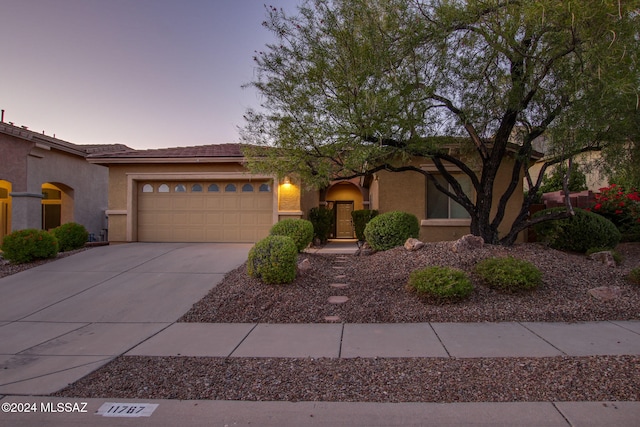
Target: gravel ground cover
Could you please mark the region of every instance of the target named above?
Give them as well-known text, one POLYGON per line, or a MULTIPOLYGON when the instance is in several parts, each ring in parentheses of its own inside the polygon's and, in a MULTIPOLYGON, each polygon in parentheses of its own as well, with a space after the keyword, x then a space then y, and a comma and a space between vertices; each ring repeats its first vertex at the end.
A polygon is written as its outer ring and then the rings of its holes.
POLYGON ((441 358, 377 359, 291 359, 160 357, 122 357, 54 395, 66 397, 148 399, 198 399, 266 401, 346 401, 375 402, 490 402, 543 401, 636 401, 640 399, 640 357, 589 357, 446 359, 441 358))
POLYGON ((572 254, 550 249, 539 244, 523 244, 507 247, 487 245, 481 249, 460 253, 452 252, 450 242, 429 243, 421 250, 410 252, 401 247, 367 256, 352 256, 301 254, 300 259, 308 258, 312 269, 289 285, 266 285, 247 276, 244 265, 229 273, 222 282, 179 320, 185 322, 251 322, 274 323, 308 323, 325 322, 326 316, 337 316, 341 322, 352 323, 459 322, 499 321, 569 321, 624 320, 640 319, 640 286, 629 283, 625 277, 631 268, 640 266, 640 243, 623 243, 617 249, 624 259, 620 266, 613 268, 591 260, 581 254, 572 254), (470 298, 462 302, 447 304, 436 304, 424 301, 406 289, 409 273, 415 269, 433 265, 448 266, 460 269, 471 275, 475 290, 470 298), (511 256, 530 261, 543 272, 543 285, 533 292, 517 294, 506 294, 484 287, 473 273, 473 268, 477 262, 490 256, 511 256), (610 301, 599 301, 588 293, 589 289, 604 286, 619 286, 621 293, 618 298, 610 301), (345 296, 350 299, 344 304, 328 304, 329 296, 345 296), (346 288, 331 287, 332 282, 349 284, 346 288))

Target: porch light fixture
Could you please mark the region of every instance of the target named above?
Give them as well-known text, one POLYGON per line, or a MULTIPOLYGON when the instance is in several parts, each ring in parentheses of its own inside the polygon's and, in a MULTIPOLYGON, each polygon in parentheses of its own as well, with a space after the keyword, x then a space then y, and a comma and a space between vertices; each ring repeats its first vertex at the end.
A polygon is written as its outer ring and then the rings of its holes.
POLYGON ((284 185, 289 185, 291 184, 289 176, 285 176, 283 182, 284 185))

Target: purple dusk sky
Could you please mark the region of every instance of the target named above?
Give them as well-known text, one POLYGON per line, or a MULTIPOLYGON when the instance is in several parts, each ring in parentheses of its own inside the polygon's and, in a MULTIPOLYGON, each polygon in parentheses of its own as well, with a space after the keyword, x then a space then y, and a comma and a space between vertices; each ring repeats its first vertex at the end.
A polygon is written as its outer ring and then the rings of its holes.
POLYGON ((139 149, 235 142, 239 140, 237 127, 243 125, 243 114, 247 107, 258 107, 259 99, 254 90, 240 87, 254 78, 253 53, 262 49, 273 37, 260 23, 266 18, 265 3, 294 13, 301 0, 2 0, 0 10, 0 43, 2 55, 0 70, 0 108, 5 110, 5 121, 78 144, 121 143, 139 149))

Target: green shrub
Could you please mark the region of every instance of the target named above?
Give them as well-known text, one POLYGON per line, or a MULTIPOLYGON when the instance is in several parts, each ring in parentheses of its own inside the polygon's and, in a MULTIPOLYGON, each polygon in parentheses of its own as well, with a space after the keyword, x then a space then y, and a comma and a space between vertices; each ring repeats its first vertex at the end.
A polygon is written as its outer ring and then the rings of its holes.
POLYGON ((408 286, 416 291, 420 295, 431 297, 440 300, 457 300, 462 299, 470 295, 473 291, 473 287, 467 275, 462 271, 447 267, 434 266, 410 272, 408 286))
POLYGON ((330 234, 334 221, 334 211, 323 207, 313 207, 309 213, 309 221, 312 223, 314 232, 314 238, 318 238, 322 244, 326 243, 330 234))
POLYGON ((249 276, 261 279, 264 283, 271 284, 285 284, 293 282, 296 276, 297 262, 297 249, 294 241, 290 237, 276 235, 274 236, 269 236, 257 242, 249 251, 247 265, 247 272, 249 276))
MULTIPOLYGON (((539 240, 547 242, 554 249, 573 251, 584 253, 591 248, 614 248, 620 240, 621 234, 612 222, 601 216, 582 209, 574 209, 576 216, 558 220, 546 221, 535 225, 534 230, 539 240)), ((566 210, 564 206, 541 211, 535 214, 534 218, 546 214, 566 210)))
POLYGON ((402 246, 409 237, 418 238, 420 227, 416 216, 409 213, 398 211, 394 211, 375 216, 366 226, 364 232, 365 239, 374 250, 382 251, 390 249, 397 246, 402 246))
POLYGON ((632 269, 627 276, 630 282, 634 283, 632 284, 640 285, 640 266, 636 268, 632 269))
POLYGON ((51 230, 50 232, 57 238, 59 246, 59 251, 62 252, 83 248, 88 239, 89 233, 83 225, 74 222, 70 222, 62 225, 51 230))
MULTIPOLYGON (((551 174, 543 176, 542 186, 539 189, 540 194, 545 193, 558 191, 564 189, 564 180, 567 170, 566 165, 556 166, 551 174)), ((574 165, 569 176, 568 185, 568 190, 571 192, 580 192, 588 189, 586 182, 586 176, 579 165, 574 165)))
POLYGON ((378 210, 354 210, 351 214, 355 230, 356 236, 359 241, 364 241, 365 239, 364 231, 367 224, 371 219, 378 215, 378 210))
POLYGON ((511 257, 504 258, 489 258, 482 261, 476 265, 475 270, 485 284, 491 288, 506 292, 514 293, 520 291, 536 289, 542 282, 542 274, 538 268, 529 262, 511 257))
POLYGON ((24 229, 6 235, 0 248, 3 252, 3 258, 14 263, 26 263, 35 260, 55 257, 58 252, 58 243, 56 237, 47 231, 35 229, 24 229))
POLYGON ((284 219, 273 225, 270 231, 270 235, 275 236, 288 236, 293 240, 297 248, 298 252, 300 252, 306 248, 313 240, 314 232, 313 226, 310 221, 302 219, 284 219))

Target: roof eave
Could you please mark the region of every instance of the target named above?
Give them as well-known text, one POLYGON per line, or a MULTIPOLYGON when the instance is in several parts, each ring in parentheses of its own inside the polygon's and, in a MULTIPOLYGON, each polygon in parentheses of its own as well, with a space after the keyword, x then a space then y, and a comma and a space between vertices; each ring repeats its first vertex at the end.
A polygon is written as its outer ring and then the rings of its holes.
POLYGON ((191 164, 214 163, 244 163, 245 158, 241 156, 213 157, 90 157, 86 160, 93 164, 100 164, 104 165, 113 164, 191 164))

